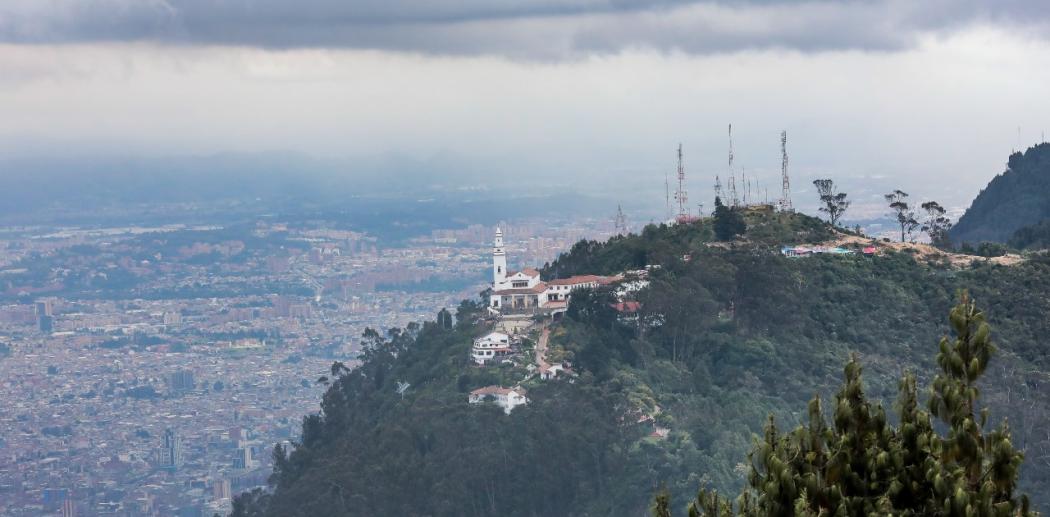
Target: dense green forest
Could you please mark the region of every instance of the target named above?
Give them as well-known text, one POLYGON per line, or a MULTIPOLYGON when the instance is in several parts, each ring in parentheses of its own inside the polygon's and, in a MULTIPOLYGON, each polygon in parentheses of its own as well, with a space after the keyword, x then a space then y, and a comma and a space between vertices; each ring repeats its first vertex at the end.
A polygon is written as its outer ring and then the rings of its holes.
POLYGON ((637 515, 645 513, 662 486, 674 495, 667 507, 682 511, 700 487, 736 494, 748 479, 747 455, 770 415, 785 430, 809 421, 805 409, 814 395, 830 402, 841 385, 842 367, 854 353, 865 366, 864 388, 869 399, 893 405, 902 371, 915 371, 919 386, 930 386, 940 338, 949 332, 944 318, 964 287, 986 312, 999 351, 979 383, 981 403, 990 407, 993 421, 1009 417, 1015 447, 1025 454, 1019 488, 1032 494, 1035 508, 1050 508, 1050 388, 1050 361, 1042 338, 1050 331, 1050 258, 1037 254, 1010 268, 979 262, 966 269, 952 269, 943 263, 919 261, 907 253, 789 258, 779 255, 779 244, 822 241, 833 231, 815 219, 795 214, 748 214, 746 236, 731 242, 716 242, 711 222, 647 227, 641 234, 617 237, 605 243, 582 241, 542 271, 548 278, 580 273, 610 273, 650 266, 649 285, 635 294, 641 311, 626 316, 613 310, 614 292, 604 289, 576 293, 564 318, 552 325, 550 359, 570 361, 581 375, 573 382, 528 383, 530 403, 506 415, 496 407, 467 405, 469 390, 521 378, 512 367, 478 368, 469 366, 470 341, 490 325, 477 302, 467 301, 460 305, 454 326, 447 318, 385 333, 370 332, 361 366, 352 370, 333 367, 332 384, 322 400, 321 412, 304 419, 302 437, 293 451, 276 450, 271 491, 246 494, 236 500, 234 515, 637 515), (398 381, 411 383, 403 398, 395 389, 398 381))
POLYGON ((1028 149, 1024 153, 1016 152, 1009 157, 1007 170, 993 178, 975 199, 956 225, 949 232, 950 239, 954 244, 968 243, 975 245, 985 241, 1006 243, 1020 229, 1037 224, 1050 218, 1050 144, 1042 143, 1028 149))
POLYGON ((1021 250, 1033 250, 1050 249, 1050 219, 1032 225, 1023 227, 1019 229, 1012 235, 1007 244, 1013 248, 1021 250))

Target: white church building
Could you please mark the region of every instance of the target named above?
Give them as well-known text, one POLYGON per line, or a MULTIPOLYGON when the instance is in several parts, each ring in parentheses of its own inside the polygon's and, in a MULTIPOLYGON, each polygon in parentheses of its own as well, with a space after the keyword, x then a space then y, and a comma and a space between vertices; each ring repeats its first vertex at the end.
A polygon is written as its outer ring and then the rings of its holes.
POLYGON ((507 267, 507 257, 501 228, 497 227, 493 247, 493 275, 492 292, 490 296, 490 308, 503 313, 540 311, 557 312, 565 310, 571 292, 580 288, 593 288, 622 280, 621 275, 611 277, 592 275, 580 275, 562 279, 557 279, 546 282, 541 280, 540 273, 532 268, 525 268, 519 271, 510 271, 507 267))

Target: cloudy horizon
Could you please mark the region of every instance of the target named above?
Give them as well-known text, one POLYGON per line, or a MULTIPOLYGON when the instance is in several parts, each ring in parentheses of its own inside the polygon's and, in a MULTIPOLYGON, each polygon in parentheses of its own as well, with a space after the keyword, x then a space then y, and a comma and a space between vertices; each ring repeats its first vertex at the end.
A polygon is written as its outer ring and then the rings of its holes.
POLYGON ((769 185, 779 170, 779 131, 788 130, 792 170, 800 185, 817 176, 837 177, 845 184, 945 190, 944 198, 965 202, 1004 167, 1008 152, 1042 141, 1050 106, 1044 99, 1050 71, 1037 65, 1050 61, 1050 6, 1036 2, 861 1, 841 2, 540 1, 536 2, 314 1, 310 2, 169 0, 11 0, 0 7, 0 110, 0 150, 8 156, 99 155, 156 156, 289 151, 327 158, 396 155, 424 158, 449 155, 466 167, 488 170, 495 186, 537 171, 587 184, 662 185, 661 174, 672 165, 674 147, 684 144, 693 190, 708 189, 714 174, 725 170, 727 124, 733 123, 737 163, 769 185))

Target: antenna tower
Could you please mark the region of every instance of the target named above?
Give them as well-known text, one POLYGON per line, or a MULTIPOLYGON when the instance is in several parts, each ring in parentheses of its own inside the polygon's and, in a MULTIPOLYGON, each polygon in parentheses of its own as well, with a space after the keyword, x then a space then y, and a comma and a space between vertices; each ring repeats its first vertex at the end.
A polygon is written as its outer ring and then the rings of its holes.
POLYGON ((750 181, 746 177, 746 170, 743 166, 741 169, 741 189, 743 190, 742 203, 745 207, 749 205, 750 181))
POLYGON ((730 175, 729 180, 728 186, 729 206, 736 207, 739 203, 739 199, 737 193, 736 185, 734 176, 730 175))
MULTIPOLYGON (((727 177, 731 179, 732 177, 732 168, 734 157, 732 142, 732 125, 731 122, 728 126, 729 147, 728 156, 727 177)), ((725 203, 731 201, 725 198, 727 194, 723 192, 723 187, 719 176, 716 174, 716 181, 714 186, 716 197, 721 199, 725 203)))
POLYGON ((667 172, 665 170, 665 210, 666 212, 665 217, 665 221, 672 219, 671 218, 671 205, 670 200, 669 181, 667 172))
POLYGON ((788 155, 786 149, 787 135, 787 131, 781 131, 781 138, 782 162, 782 196, 780 203, 782 211, 793 212, 790 189, 790 182, 788 172, 788 155))
POLYGON ((732 167, 734 158, 733 146, 732 141, 732 124, 729 124, 728 129, 729 144, 728 163, 728 167, 731 171, 732 167))
POLYGON ((685 178, 685 173, 683 163, 682 145, 679 143, 677 157, 677 168, 678 188, 675 194, 675 199, 678 204, 678 218, 684 218, 688 216, 687 201, 687 193, 684 186, 685 178))

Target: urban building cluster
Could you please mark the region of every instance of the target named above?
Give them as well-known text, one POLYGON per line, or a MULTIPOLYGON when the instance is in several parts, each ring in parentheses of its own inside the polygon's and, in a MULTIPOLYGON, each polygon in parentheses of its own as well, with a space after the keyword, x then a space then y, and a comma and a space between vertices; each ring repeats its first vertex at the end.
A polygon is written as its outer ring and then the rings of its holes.
MULTIPOLYGON (((235 494, 267 483, 272 445, 297 439, 303 416, 317 410, 324 387, 316 381, 336 359, 352 365, 364 328, 388 329, 432 318, 437 311, 474 297, 486 287, 491 227, 474 225, 393 242, 359 232, 329 229, 324 221, 294 224, 263 220, 247 227, 183 226, 88 228, 0 227, 0 401, 0 512, 2 516, 54 515, 193 516, 227 512, 235 494)), ((546 263, 581 237, 602 238, 611 232, 607 221, 510 221, 505 248, 533 263, 546 263)), ((523 390, 488 394, 513 406, 526 400, 523 390)))

